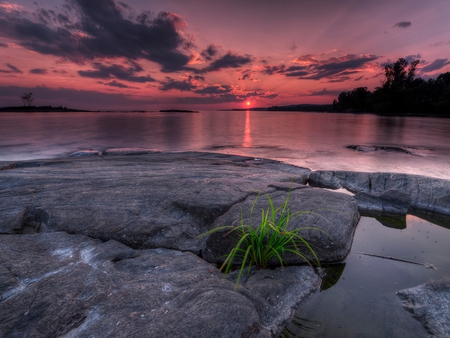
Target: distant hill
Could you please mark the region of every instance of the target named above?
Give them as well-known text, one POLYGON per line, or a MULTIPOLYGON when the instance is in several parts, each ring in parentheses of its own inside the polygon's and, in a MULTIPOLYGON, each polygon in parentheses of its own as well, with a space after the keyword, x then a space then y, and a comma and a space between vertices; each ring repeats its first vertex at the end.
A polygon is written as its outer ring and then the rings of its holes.
POLYGON ((276 106, 269 107, 267 110, 272 111, 294 111, 313 112, 334 112, 333 105, 329 104, 328 105, 306 104, 298 104, 298 105, 276 106))

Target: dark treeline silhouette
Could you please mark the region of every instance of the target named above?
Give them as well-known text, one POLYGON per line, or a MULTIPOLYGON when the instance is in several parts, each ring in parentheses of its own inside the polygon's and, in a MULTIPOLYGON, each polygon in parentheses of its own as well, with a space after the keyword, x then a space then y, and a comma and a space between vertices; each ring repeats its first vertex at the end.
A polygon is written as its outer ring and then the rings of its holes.
POLYGON ((435 79, 423 80, 425 79, 415 77, 416 68, 420 60, 413 61, 410 65, 405 59, 401 58, 394 63, 386 65, 384 69, 385 73, 385 78, 381 87, 377 87, 373 92, 369 91, 366 87, 359 87, 347 92, 343 92, 339 95, 338 99, 333 101, 333 108, 335 111, 368 112, 393 115, 398 114, 450 116, 450 72, 442 73, 435 79))

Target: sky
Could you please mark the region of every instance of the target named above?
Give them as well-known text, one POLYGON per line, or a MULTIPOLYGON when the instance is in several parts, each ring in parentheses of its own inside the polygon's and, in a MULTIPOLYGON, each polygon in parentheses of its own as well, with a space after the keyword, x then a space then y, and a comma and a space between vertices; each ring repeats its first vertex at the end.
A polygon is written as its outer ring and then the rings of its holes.
POLYGON ((450 70, 450 0, 421 1, 407 0, 232 0, 222 1, 200 0, 28 0, 0 1, 0 106, 15 106, 23 104, 19 96, 32 91, 35 106, 47 105, 96 110, 138 110, 185 109, 208 110, 298 104, 330 104, 341 93, 361 86, 372 90, 381 85, 384 78, 384 66, 402 57, 410 61, 420 59, 417 75, 427 80, 450 70))

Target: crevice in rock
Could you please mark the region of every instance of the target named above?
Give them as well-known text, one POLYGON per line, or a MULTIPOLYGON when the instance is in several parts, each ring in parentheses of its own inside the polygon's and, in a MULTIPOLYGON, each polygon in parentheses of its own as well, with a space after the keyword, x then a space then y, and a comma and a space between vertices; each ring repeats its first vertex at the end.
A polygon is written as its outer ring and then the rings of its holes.
POLYGON ((26 207, 22 215, 22 219, 21 221, 20 228, 14 230, 14 234, 30 234, 35 233, 46 232, 50 220, 50 216, 45 210, 37 208, 31 207, 26 207))

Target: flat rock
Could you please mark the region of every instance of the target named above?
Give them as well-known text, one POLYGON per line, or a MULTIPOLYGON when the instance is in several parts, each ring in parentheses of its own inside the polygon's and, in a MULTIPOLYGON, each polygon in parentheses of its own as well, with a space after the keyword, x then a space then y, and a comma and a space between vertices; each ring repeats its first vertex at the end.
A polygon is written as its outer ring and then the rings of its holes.
POLYGON ((256 272, 248 278, 247 284, 234 291, 234 283, 228 280, 213 266, 191 253, 165 249, 133 250, 113 240, 104 242, 81 235, 70 235, 64 232, 55 232, 27 235, 0 235, 0 336, 5 337, 228 337, 271 337, 278 333, 284 323, 303 299, 319 288, 320 278, 307 266, 286 268, 282 273, 279 269, 256 272))
MULTIPOLYGON (((289 193, 283 189, 268 194, 276 208, 282 205, 289 194, 289 209, 291 214, 300 213, 297 217, 293 217, 289 223, 288 230, 303 228, 299 233, 313 248, 321 262, 338 262, 344 260, 350 250, 354 232, 360 217, 355 199, 346 194, 311 188, 295 189, 289 193), (313 228, 321 230, 310 230, 313 228)), ((269 206, 268 200, 264 195, 260 196, 254 207, 253 215, 249 214, 257 195, 253 195, 232 207, 214 222, 213 227, 232 226, 240 225, 242 218, 246 225, 258 226, 261 220, 261 210, 267 210, 269 206)), ((209 235, 202 252, 203 258, 209 262, 220 263, 224 261, 224 255, 228 254, 235 245, 235 239, 232 235, 226 235, 229 230, 222 230, 209 235)), ((300 264, 306 262, 297 255, 285 255, 287 264, 300 264)), ((299 248, 303 254, 312 259, 310 252, 304 246, 299 248)))
POLYGON ((373 173, 361 172, 339 171, 316 171, 311 173, 309 183, 311 186, 335 189, 344 188, 352 192, 357 193, 363 192, 373 194, 382 194, 392 189, 403 192, 409 195, 411 199, 410 212, 426 213, 438 215, 450 216, 450 181, 448 180, 427 177, 418 175, 412 175, 397 173, 373 173))
POLYGON ((135 249, 158 248, 168 248, 199 253, 205 240, 197 236, 208 230, 216 218, 224 213, 235 204, 244 200, 256 190, 268 192, 276 190, 269 184, 286 183, 306 184, 309 174, 309 169, 292 166, 269 160, 256 160, 250 157, 203 153, 153 153, 142 155, 136 155, 69 158, 11 163, 0 170, 0 233, 7 234, 58 231, 84 234, 104 240, 114 239, 135 249))
POLYGON ((450 337, 450 280, 449 280, 431 282, 412 288, 397 292, 397 295, 403 300, 405 309, 411 312, 416 318, 422 322, 427 329, 431 332, 434 337, 445 338, 450 337))

